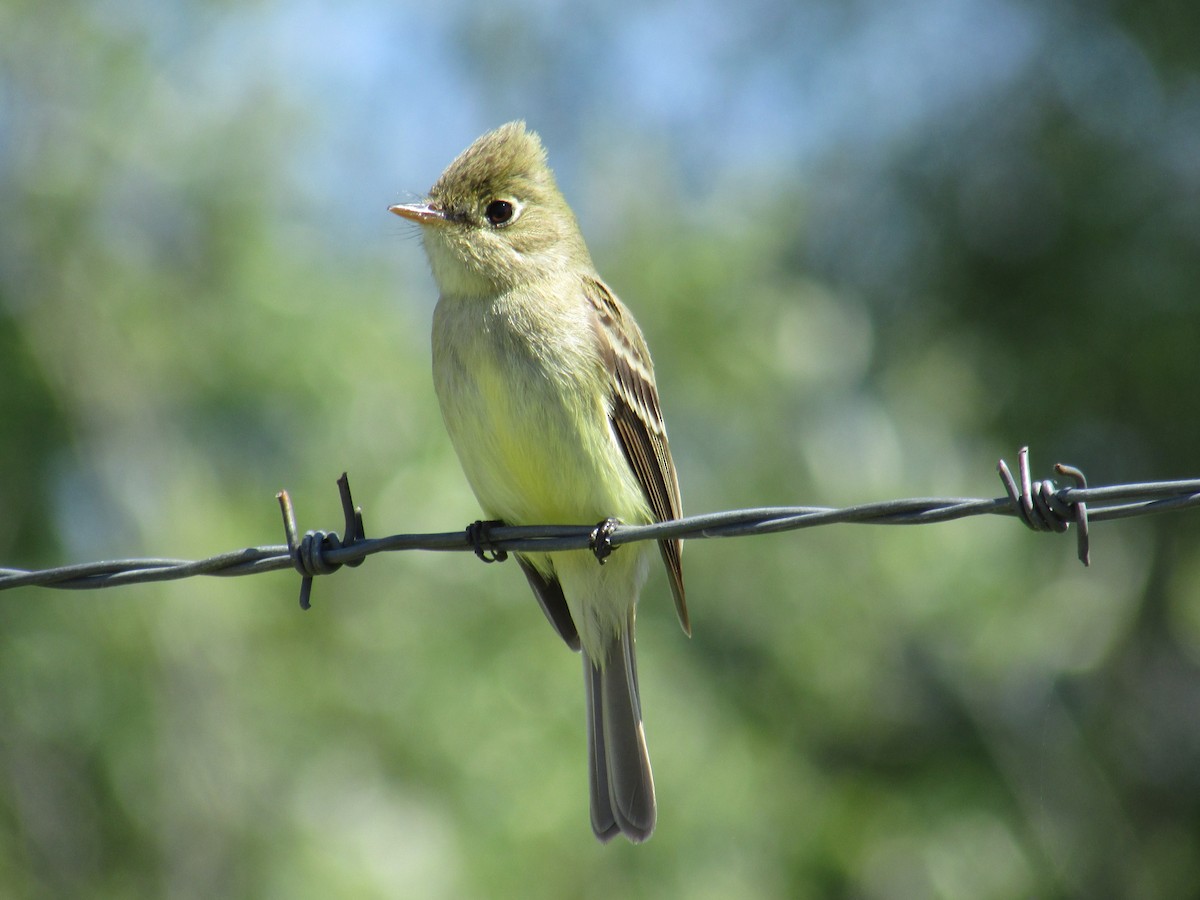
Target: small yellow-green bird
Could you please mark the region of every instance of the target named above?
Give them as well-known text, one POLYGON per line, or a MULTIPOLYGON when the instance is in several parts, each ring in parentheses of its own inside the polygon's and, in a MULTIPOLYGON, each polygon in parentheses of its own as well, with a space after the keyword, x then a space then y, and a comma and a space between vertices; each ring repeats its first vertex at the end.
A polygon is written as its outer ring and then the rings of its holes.
MULTIPOLYGON (((539 137, 514 121, 480 137, 449 165, 422 202, 391 206, 389 211, 418 223, 440 297, 434 316, 432 341, 434 382, 446 427, 467 478, 486 516, 513 525, 594 523, 611 517, 634 525, 679 518, 681 503, 648 348, 631 314, 597 274, 573 214, 557 186, 539 137)), ((582 651, 589 723, 588 734, 592 828, 602 842, 620 833, 636 843, 649 838, 656 824, 656 803, 641 714, 635 658, 635 607, 650 567, 645 542, 618 547, 602 566, 590 550, 521 554, 517 558, 549 622, 570 648, 582 651)), ((659 542, 681 626, 690 635, 678 539, 659 542)))

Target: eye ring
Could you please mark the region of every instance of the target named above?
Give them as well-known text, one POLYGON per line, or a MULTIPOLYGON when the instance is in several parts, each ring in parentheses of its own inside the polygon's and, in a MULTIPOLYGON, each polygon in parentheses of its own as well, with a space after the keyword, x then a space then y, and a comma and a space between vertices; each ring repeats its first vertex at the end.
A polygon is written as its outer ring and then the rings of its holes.
POLYGON ((501 227, 511 224, 518 217, 520 210, 518 205, 513 201, 501 198, 497 198, 490 201, 485 208, 485 217, 489 224, 495 227, 501 227))

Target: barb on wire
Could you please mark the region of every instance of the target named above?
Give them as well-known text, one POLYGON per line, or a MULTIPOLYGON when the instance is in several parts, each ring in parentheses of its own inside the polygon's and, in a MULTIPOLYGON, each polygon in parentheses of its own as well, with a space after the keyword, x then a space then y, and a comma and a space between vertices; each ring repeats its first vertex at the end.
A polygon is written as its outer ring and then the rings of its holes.
MULTIPOLYGON (((1021 482, 1018 487, 1005 461, 1000 459, 998 469, 1013 507, 1022 521, 1034 531, 1066 532, 1072 520, 1078 525, 1077 541, 1078 557, 1085 567, 1090 565, 1090 542, 1087 504, 1080 500, 1064 502, 1057 493, 1053 482, 1048 479, 1032 485, 1028 459, 1028 447, 1022 447, 1018 455, 1018 468, 1021 482)), ((1080 470, 1060 463, 1054 467, 1057 472, 1072 478, 1079 488, 1087 488, 1086 478, 1080 470)))
POLYGON ((366 538, 360 509, 354 507, 345 473, 338 482, 345 522, 342 537, 335 532, 311 531, 299 538, 293 508, 286 490, 277 495, 284 521, 287 544, 241 549, 197 561, 170 559, 131 559, 95 562, 34 571, 0 568, 0 590, 31 586, 65 589, 93 589, 126 584, 180 579, 199 575, 234 576, 292 568, 302 575, 300 605, 306 609, 310 603, 312 578, 346 565, 354 566, 373 553, 404 550, 471 551, 488 561, 501 561, 511 552, 547 552, 587 548, 598 554, 632 542, 669 538, 696 539, 758 535, 835 524, 921 525, 980 515, 1013 516, 1036 531, 1064 532, 1076 524, 1079 560, 1089 563, 1089 527, 1091 523, 1200 506, 1200 479, 1090 487, 1079 469, 1059 464, 1055 471, 1075 484, 1059 488, 1050 479, 1034 482, 1030 474, 1027 448, 1021 448, 1016 479, 1002 459, 997 467, 1007 495, 999 498, 918 498, 886 501, 842 508, 794 507, 732 510, 641 526, 604 523, 602 542, 596 525, 560 526, 507 526, 492 522, 476 523, 462 531, 366 538))
POLYGON ((282 511, 289 558, 293 566, 302 576, 299 603, 302 610, 310 609, 311 588, 314 576, 332 573, 343 565, 359 566, 365 557, 360 557, 340 562, 333 561, 326 557, 327 552, 350 546, 365 539, 365 535, 361 508, 355 507, 350 490, 347 473, 343 472, 337 482, 344 516, 344 536, 340 538, 336 532, 308 531, 302 539, 297 539, 297 528, 292 504, 287 490, 280 491, 276 496, 282 511))

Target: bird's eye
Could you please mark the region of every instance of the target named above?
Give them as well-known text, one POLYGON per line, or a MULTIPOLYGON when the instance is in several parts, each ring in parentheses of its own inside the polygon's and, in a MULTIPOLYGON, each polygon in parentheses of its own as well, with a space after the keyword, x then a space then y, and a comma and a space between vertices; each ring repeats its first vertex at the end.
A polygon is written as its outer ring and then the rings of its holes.
POLYGON ((494 199, 486 206, 485 213, 487 221, 494 226, 501 226, 511 223, 516 217, 517 209, 511 201, 500 199, 494 199))

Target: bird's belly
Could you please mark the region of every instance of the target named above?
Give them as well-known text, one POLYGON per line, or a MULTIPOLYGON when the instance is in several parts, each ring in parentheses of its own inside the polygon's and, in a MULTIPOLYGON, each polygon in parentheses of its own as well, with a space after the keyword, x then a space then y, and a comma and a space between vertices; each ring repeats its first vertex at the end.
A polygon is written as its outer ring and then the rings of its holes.
POLYGON ((577 367, 548 364, 539 359, 501 362, 497 353, 482 340, 469 355, 471 366, 462 365, 463 354, 435 355, 435 382, 447 428, 469 482, 487 515, 515 524, 588 524, 613 515, 626 521, 648 521, 648 509, 609 427, 603 396, 583 379, 566 375, 577 367))

